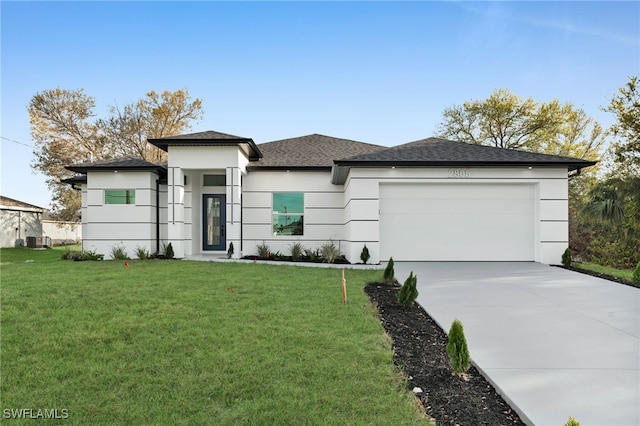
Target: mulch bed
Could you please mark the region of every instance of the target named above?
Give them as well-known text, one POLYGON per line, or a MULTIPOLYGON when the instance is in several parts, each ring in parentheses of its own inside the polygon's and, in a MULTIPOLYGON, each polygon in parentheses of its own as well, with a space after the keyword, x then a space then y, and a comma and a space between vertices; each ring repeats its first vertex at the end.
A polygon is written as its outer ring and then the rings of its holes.
POLYGON ((423 392, 415 393, 427 416, 431 417, 440 425, 480 426, 524 425, 520 418, 495 390, 493 386, 472 365, 465 380, 452 373, 446 350, 447 338, 445 333, 423 309, 417 302, 408 307, 398 305, 396 297, 399 287, 384 283, 371 283, 365 286, 365 291, 378 311, 383 326, 393 343, 394 361, 408 375, 408 389, 420 388, 423 392))

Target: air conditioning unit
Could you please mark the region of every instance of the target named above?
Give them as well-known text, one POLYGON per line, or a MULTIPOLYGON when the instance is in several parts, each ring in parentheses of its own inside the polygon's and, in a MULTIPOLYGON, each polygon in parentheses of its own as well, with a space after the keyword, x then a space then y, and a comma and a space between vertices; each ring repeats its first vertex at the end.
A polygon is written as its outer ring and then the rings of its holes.
POLYGON ((24 240, 20 238, 15 240, 15 247, 24 247, 24 240))

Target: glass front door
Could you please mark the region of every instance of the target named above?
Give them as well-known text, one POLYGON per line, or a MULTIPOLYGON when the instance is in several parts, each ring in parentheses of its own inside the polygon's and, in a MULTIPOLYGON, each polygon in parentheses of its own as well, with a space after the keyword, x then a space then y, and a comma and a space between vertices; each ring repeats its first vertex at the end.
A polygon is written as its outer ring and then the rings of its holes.
POLYGON ((225 225, 226 221, 225 214, 226 210, 225 195, 215 194, 205 194, 203 197, 203 250, 226 251, 225 225))

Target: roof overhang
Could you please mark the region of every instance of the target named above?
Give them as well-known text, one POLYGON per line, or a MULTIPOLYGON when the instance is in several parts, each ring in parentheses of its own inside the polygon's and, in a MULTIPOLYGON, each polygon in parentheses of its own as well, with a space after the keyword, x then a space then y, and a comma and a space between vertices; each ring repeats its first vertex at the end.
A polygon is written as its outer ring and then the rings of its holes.
POLYGON ((250 161, 258 161, 263 156, 259 149, 253 140, 249 138, 210 139, 193 138, 193 139, 182 137, 173 139, 169 138, 152 139, 148 139, 148 142, 166 152, 170 146, 204 146, 208 147, 225 146, 235 146, 241 149, 250 161))
POLYGON ((465 167, 488 168, 566 168, 568 172, 576 170, 580 171, 583 168, 595 165, 598 162, 592 161, 544 162, 501 161, 485 162, 471 161, 455 161, 451 162, 435 161, 346 161, 336 160, 332 169, 332 178, 331 183, 339 185, 344 184, 351 169, 354 168, 384 168, 388 167, 397 168, 422 168, 426 167, 441 168, 454 168, 465 167))

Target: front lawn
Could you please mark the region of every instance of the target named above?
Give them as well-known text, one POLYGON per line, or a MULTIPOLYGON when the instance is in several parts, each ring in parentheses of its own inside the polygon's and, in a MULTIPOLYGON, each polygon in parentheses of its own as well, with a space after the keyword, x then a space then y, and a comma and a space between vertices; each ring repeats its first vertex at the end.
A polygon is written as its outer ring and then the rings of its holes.
POLYGON ((349 305, 341 305, 340 270, 267 265, 159 260, 122 262, 118 261, 86 262, 61 261, 59 250, 2 249, 1 254, 1 413, 8 409, 67 410, 66 424, 182 424, 189 425, 204 424, 411 425, 428 423, 392 361, 391 346, 362 288, 367 282, 376 280, 382 271, 347 271, 349 305))
POLYGON ((623 279, 632 282, 632 278, 633 270, 622 269, 611 267, 598 265, 598 264, 583 262, 575 262, 570 265, 576 268, 582 269, 623 279))

